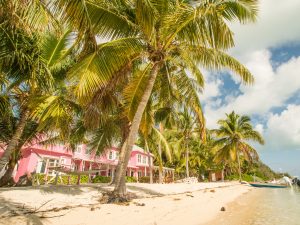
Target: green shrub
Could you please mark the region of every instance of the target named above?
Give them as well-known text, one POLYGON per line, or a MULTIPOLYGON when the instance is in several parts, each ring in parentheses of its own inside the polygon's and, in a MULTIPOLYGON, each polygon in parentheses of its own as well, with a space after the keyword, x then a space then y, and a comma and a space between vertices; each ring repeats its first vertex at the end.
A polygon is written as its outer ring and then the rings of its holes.
POLYGON ((141 177, 137 180, 141 183, 150 183, 150 177, 148 176, 143 176, 145 177, 141 177))
MULTIPOLYGON (((243 181, 252 182, 254 181, 254 179, 253 175, 246 174, 242 174, 242 179, 243 181)), ((239 180, 239 175, 235 174, 232 175, 228 176, 225 177, 226 180, 239 180)), ((257 176, 255 178, 256 181, 260 181, 263 180, 263 179, 257 176)))
POLYGON ((110 183, 111 181, 111 177, 101 176, 97 176, 93 178, 92 183, 110 183))
MULTIPOLYGON (((59 177, 58 176, 58 180, 57 184, 62 184, 66 185, 68 184, 69 176, 70 176, 70 184, 77 184, 78 176, 78 175, 63 175, 59 177)), ((37 179, 39 179, 39 183, 40 185, 44 185, 45 183, 45 174, 35 174, 34 176, 34 180, 33 184, 35 185, 39 184, 37 183, 37 179)), ((81 175, 80 179, 80 183, 88 183, 88 179, 89 179, 88 175, 81 175)), ((51 176, 48 176, 47 178, 48 184, 54 184, 55 182, 55 177, 51 176)))
POLYGON ((133 183, 137 182, 137 179, 134 177, 126 176, 126 182, 129 183, 133 183))

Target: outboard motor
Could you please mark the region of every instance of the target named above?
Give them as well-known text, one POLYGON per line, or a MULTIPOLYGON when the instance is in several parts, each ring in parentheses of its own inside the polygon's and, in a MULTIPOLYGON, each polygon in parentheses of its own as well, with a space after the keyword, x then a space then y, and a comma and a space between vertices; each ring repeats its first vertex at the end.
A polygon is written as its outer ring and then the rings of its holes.
POLYGON ((294 178, 292 181, 293 184, 296 185, 300 186, 300 179, 298 178, 294 178))

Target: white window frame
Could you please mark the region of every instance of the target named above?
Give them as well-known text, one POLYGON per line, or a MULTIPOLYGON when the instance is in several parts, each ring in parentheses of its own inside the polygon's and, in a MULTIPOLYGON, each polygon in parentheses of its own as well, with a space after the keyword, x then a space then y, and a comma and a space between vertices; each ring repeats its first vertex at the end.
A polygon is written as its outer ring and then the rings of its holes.
POLYGON ((137 154, 137 161, 138 163, 142 163, 142 158, 141 154, 137 154))
POLYGON ((145 156, 143 156, 142 161, 143 164, 147 164, 147 157, 145 156))
POLYGON ((109 160, 113 160, 114 158, 114 156, 113 151, 109 151, 108 158, 109 160))
POLYGON ((77 145, 79 146, 76 146, 75 152, 77 153, 81 153, 83 148, 82 145, 77 145))

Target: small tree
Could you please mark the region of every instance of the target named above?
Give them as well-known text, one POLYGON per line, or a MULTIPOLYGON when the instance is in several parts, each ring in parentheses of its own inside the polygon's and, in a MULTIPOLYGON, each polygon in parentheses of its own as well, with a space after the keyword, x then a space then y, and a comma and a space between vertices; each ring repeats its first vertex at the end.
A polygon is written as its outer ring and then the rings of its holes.
POLYGON ((240 155, 243 155, 246 160, 250 160, 254 158, 259 158, 257 152, 247 141, 254 141, 264 145, 264 140, 260 133, 254 130, 250 122, 250 117, 246 116, 242 116, 238 115, 233 111, 232 113, 226 115, 226 119, 219 120, 218 123, 220 126, 219 128, 212 131, 218 139, 214 142, 217 149, 217 152, 215 158, 216 162, 227 161, 237 161, 239 170, 239 180, 242 181, 241 172, 241 168, 240 155))

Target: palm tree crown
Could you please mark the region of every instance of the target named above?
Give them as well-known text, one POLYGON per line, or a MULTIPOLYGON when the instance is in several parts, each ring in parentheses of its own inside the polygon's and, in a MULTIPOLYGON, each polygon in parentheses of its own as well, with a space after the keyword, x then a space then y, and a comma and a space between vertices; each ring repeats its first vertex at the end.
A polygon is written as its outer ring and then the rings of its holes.
POLYGON ((254 130, 250 122, 250 117, 246 116, 241 116, 237 114, 234 111, 229 114, 226 114, 226 119, 222 119, 217 122, 221 126, 217 129, 213 130, 213 132, 216 136, 218 138, 215 143, 215 147, 217 148, 217 152, 215 158, 216 162, 227 161, 238 161, 239 167, 240 178, 241 180, 240 161, 240 155, 244 156, 246 160, 258 159, 257 151, 247 142, 252 141, 257 142, 260 144, 264 144, 264 140, 260 133, 254 130))

